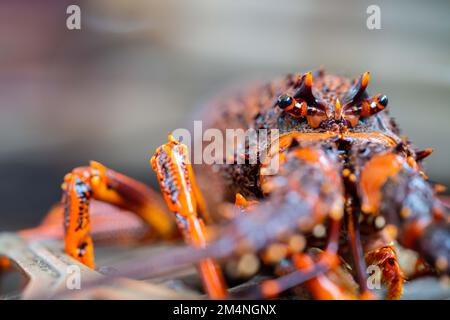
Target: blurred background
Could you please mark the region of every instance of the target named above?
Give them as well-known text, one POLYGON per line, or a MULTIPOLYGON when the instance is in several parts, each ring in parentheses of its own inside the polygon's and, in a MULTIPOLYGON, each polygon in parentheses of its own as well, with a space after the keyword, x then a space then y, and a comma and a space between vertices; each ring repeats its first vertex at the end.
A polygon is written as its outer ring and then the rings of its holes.
POLYGON ((322 65, 330 72, 356 76, 367 70, 372 72, 371 91, 388 94, 392 113, 418 148, 433 147, 435 152, 426 163, 431 179, 450 185, 450 1, 371 1, 228 0, 150 1, 146 0, 46 1, 0 1, 0 230, 13 230, 36 225, 51 205, 59 200, 62 176, 76 166, 83 165, 94 159, 149 184, 153 184, 153 174, 148 161, 155 148, 165 141, 167 132, 187 125, 189 120, 195 119, 195 111, 210 98, 228 88, 247 81, 264 80, 286 73, 312 70, 322 65), (67 30, 66 25, 66 7, 75 3, 81 7, 81 30, 67 30), (366 26, 367 8, 371 3, 381 7, 381 30, 368 30, 366 26))

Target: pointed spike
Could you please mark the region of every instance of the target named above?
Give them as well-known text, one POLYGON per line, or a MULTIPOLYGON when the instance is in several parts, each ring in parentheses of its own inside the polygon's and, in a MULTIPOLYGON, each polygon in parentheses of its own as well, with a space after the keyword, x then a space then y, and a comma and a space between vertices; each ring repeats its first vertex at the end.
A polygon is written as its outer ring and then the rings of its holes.
POLYGON ((311 105, 315 104, 315 100, 316 100, 312 92, 312 83, 313 79, 312 72, 308 72, 302 76, 300 80, 299 87, 299 88, 296 93, 295 92, 294 98, 300 101, 302 100, 307 102, 307 104, 311 105))
POLYGON ((429 148, 430 149, 427 149, 419 151, 416 152, 416 161, 420 161, 424 159, 433 153, 433 149, 429 148))
POLYGON ((352 87, 348 92, 345 101, 345 105, 347 106, 351 106, 359 102, 363 99, 367 98, 366 88, 367 88, 370 78, 370 72, 365 72, 359 79, 352 87))
POLYGON ((246 208, 248 206, 248 202, 246 198, 241 194, 240 193, 236 193, 235 198, 235 206, 242 209, 246 208))
POLYGON ((353 87, 352 89, 355 93, 355 97, 363 94, 367 87, 369 83, 370 79, 370 72, 366 72, 362 74, 359 79, 353 87))
POLYGON ((335 119, 338 120, 340 118, 341 114, 341 104, 339 100, 340 99, 336 99, 335 106, 335 119))
POLYGON ((363 90, 367 87, 370 80, 370 72, 366 71, 368 72, 365 72, 361 77, 361 87, 363 90))
POLYGON ((310 72, 306 73, 305 78, 305 85, 310 88, 312 87, 312 74, 313 73, 310 72))

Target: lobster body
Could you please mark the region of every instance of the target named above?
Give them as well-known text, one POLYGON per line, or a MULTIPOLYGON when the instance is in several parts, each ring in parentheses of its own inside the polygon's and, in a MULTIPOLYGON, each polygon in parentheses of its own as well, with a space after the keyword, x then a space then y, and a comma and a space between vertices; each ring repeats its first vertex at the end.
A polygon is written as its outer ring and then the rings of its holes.
MULTIPOLYGON (((202 116, 204 129, 212 129, 228 139, 229 130, 244 132, 276 131, 277 136, 255 146, 248 138, 230 137, 232 142, 221 145, 222 161, 191 165, 188 148, 170 134, 168 142, 157 149, 150 162, 157 175, 163 198, 159 197, 142 184, 92 161, 89 167, 76 168, 66 176, 62 187, 65 218, 65 253, 94 268, 93 243, 90 235, 89 200, 104 201, 135 212, 163 239, 183 238, 191 246, 175 253, 169 250, 147 263, 144 272, 168 270, 183 262, 197 264, 207 294, 212 298, 223 298, 229 295, 218 260, 227 263, 235 261, 231 269, 248 276, 256 274, 262 261, 277 277, 263 281, 243 296, 268 298, 305 283, 314 298, 323 299, 373 298, 367 283, 366 264, 379 267, 390 299, 401 298, 404 279, 393 244, 397 242, 418 252, 434 273, 449 273, 450 249, 449 215, 438 199, 422 168, 421 162, 432 150, 415 151, 409 142, 400 136, 400 131, 386 109, 389 100, 383 94, 370 95, 366 90, 370 76, 368 71, 356 80, 328 74, 321 70, 313 74, 309 72, 299 76, 289 75, 266 84, 248 88, 240 93, 208 104, 202 116), (209 224, 215 224, 214 232, 209 233, 209 224), (351 272, 343 261, 352 263, 351 272)), ((208 146, 201 136, 195 136, 194 144, 208 146)), ((133 264, 128 275, 134 275, 138 268, 133 264)))
MULTIPOLYGON (((339 173, 339 179, 331 189, 342 198, 342 210, 361 216, 360 220, 363 238, 380 231, 384 226, 395 227, 397 240, 405 246, 418 251, 426 257, 428 262, 442 271, 449 272, 450 247, 448 242, 449 234, 448 215, 436 197, 433 188, 422 170, 421 161, 425 151, 416 153, 409 142, 400 136, 400 131, 395 121, 379 102, 381 94, 371 98, 366 91, 369 75, 365 73, 360 79, 352 80, 318 71, 314 75, 314 80, 308 79, 308 74, 298 78, 291 74, 266 84, 250 88, 230 98, 217 100, 206 108, 203 117, 207 128, 219 128, 225 137, 226 129, 279 129, 281 145, 286 144, 284 153, 293 154, 306 148, 327 149, 332 156, 332 169, 339 173), (279 104, 282 96, 297 99, 297 113, 279 104), (320 106, 323 114, 308 111, 301 116, 302 103, 320 106), (368 104, 372 104, 371 112, 363 110, 368 104), (383 217, 381 226, 376 216, 383 217), (378 221, 378 226, 374 226, 374 221, 378 221)), ((281 209, 283 202, 281 195, 287 195, 295 183, 300 184, 296 188, 303 194, 307 191, 320 198, 315 201, 321 205, 321 213, 335 212, 324 193, 315 187, 305 176, 314 177, 303 161, 298 161, 297 167, 291 165, 290 170, 280 170, 277 176, 285 177, 287 183, 270 186, 271 192, 267 192, 268 179, 260 174, 262 164, 244 164, 202 165, 196 170, 201 186, 209 186, 202 190, 213 207, 224 201, 233 201, 236 193, 252 199, 276 202, 281 209), (328 201, 328 212, 323 207, 328 201)), ((224 150, 224 154, 228 154, 234 150, 224 150)))

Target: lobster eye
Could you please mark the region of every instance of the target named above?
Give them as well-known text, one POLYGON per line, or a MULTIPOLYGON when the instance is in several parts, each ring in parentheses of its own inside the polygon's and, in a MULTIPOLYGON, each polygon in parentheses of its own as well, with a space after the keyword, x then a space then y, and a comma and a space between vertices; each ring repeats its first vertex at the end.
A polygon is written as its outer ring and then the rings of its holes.
POLYGON ((388 103, 388 99, 386 95, 381 95, 378 99, 378 103, 384 107, 386 107, 388 103))
POLYGON ((277 104, 281 109, 285 109, 290 106, 291 106, 293 102, 293 98, 288 95, 284 94, 278 97, 277 104))

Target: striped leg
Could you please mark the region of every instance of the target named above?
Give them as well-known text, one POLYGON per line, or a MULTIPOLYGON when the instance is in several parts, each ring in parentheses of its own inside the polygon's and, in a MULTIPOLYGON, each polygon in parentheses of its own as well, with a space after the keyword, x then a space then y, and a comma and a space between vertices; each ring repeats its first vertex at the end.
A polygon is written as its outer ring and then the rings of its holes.
MULTIPOLYGON (((169 134, 169 141, 157 149, 151 160, 151 164, 158 177, 160 186, 169 209, 173 212, 176 218, 179 229, 182 231, 184 238, 187 243, 196 247, 203 247, 207 246, 207 239, 204 221, 207 216, 200 193, 197 188, 192 168, 188 160, 188 156, 187 147, 177 141, 169 134)), ((198 265, 205 289, 208 295, 214 299, 226 298, 226 290, 222 274, 216 262, 212 259, 204 259, 198 265)))
POLYGON ((65 252, 91 268, 95 268, 93 243, 90 233, 91 228, 90 209, 90 200, 94 199, 110 203, 119 207, 134 212, 145 221, 163 238, 171 238, 176 231, 174 223, 155 193, 143 184, 135 180, 109 169, 97 162, 91 162, 89 167, 78 167, 65 176, 62 186, 63 192, 62 202, 64 206, 65 218, 64 229, 65 252))

